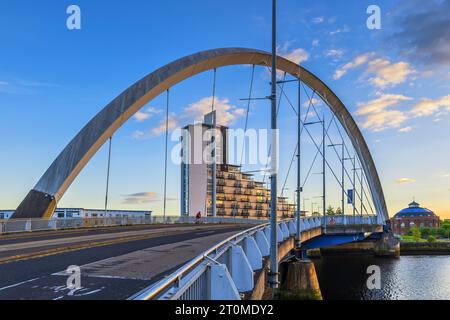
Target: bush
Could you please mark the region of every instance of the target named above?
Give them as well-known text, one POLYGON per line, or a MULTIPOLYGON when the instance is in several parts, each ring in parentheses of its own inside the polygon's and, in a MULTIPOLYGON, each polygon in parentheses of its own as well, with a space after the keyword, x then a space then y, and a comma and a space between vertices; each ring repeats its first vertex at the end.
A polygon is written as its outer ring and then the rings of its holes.
POLYGON ((436 242, 436 238, 434 236, 430 235, 427 240, 430 244, 431 243, 436 242))
POLYGON ((415 226, 410 230, 412 231, 412 235, 415 241, 418 242, 421 238, 421 232, 419 228, 415 226))

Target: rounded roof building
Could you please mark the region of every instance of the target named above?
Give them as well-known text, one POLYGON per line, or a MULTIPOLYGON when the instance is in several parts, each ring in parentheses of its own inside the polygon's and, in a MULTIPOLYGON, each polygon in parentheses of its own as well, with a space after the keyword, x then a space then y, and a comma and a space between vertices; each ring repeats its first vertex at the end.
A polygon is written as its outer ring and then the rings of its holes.
POLYGON ((394 217, 395 219, 404 218, 408 218, 429 217, 437 217, 434 212, 428 209, 420 207, 420 206, 417 202, 413 201, 413 202, 409 204, 409 207, 404 209, 397 213, 394 217))

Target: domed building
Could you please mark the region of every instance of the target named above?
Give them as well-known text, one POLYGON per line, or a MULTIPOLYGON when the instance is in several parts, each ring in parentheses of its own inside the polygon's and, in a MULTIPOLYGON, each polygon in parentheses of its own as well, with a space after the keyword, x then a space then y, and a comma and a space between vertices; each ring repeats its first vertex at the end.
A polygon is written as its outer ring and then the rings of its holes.
POLYGON ((420 207, 420 204, 414 201, 409 204, 408 208, 406 208, 397 213, 392 219, 392 229, 395 234, 399 234, 403 235, 408 233, 410 229, 415 226, 420 228, 421 227, 438 228, 440 223, 440 219, 435 213, 428 209, 420 207))

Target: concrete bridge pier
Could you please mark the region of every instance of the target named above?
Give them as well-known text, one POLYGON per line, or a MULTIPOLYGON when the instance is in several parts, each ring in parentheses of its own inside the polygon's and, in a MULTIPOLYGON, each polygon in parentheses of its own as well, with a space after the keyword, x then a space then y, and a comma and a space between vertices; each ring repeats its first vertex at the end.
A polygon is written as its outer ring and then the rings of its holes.
POLYGON ((374 254, 375 256, 384 257, 393 257, 397 258, 400 257, 400 241, 396 238, 395 238, 391 232, 387 232, 382 234, 381 238, 374 242, 373 247, 374 254))
MULTIPOLYGON (((281 284, 280 288, 277 292, 276 297, 281 300, 322 300, 321 292, 314 264, 309 259, 298 259, 296 256, 280 264, 281 284)), ((299 255, 302 256, 306 255, 305 250, 296 250, 299 255)))

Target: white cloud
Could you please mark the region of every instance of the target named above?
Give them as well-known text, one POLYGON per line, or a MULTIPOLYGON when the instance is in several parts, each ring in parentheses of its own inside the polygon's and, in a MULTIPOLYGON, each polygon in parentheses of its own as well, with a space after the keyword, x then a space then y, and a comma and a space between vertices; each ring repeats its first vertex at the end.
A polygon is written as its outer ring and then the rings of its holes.
POLYGON ((318 16, 320 17, 313 18, 312 22, 316 24, 318 24, 323 23, 325 19, 324 16, 318 16))
POLYGON ((304 102, 303 106, 307 108, 310 107, 311 104, 315 106, 318 106, 322 104, 324 102, 321 99, 313 98, 309 100, 304 102))
MULTIPOLYGON (((229 99, 225 98, 221 99, 217 97, 215 99, 215 108, 217 115, 217 124, 219 125, 228 126, 233 123, 239 118, 245 115, 245 110, 234 106, 229 103, 229 99)), ((199 121, 203 120, 204 115, 211 112, 212 97, 205 97, 196 102, 189 105, 184 111, 182 118, 193 119, 199 121)))
POLYGON ((285 58, 297 64, 301 64, 309 59, 309 54, 305 49, 301 48, 297 48, 289 51, 279 51, 279 54, 285 58))
POLYGON ((342 27, 344 28, 339 28, 328 33, 331 35, 335 35, 341 33, 349 32, 350 30, 351 29, 347 26, 342 27))
POLYGON ((135 139, 139 139, 145 136, 145 133, 144 132, 140 130, 135 130, 137 131, 133 132, 132 137, 135 139))
MULTIPOLYGON (((166 130, 166 118, 165 118, 160 121, 160 122, 158 126, 151 129, 151 135, 155 137, 162 135, 166 130)), ((176 114, 173 113, 169 115, 169 117, 167 125, 168 130, 171 131, 177 128, 178 126, 178 122, 176 114)))
MULTIPOLYGON (((168 124, 168 130, 171 131, 180 127, 184 123, 192 123, 195 121, 202 121, 205 115, 211 111, 212 101, 212 97, 205 97, 187 106, 180 114, 172 113, 169 115, 168 124)), ((215 108, 217 115, 217 124, 219 125, 228 126, 234 123, 239 118, 245 116, 245 110, 230 104, 229 99, 216 97, 215 100, 215 108)), ((166 119, 164 116, 157 125, 146 132, 138 130, 133 133, 133 138, 138 139, 161 136, 166 130, 166 119)))
POLYGON ((369 82, 375 86, 381 88, 392 86, 405 82, 409 75, 410 75, 416 71, 411 67, 409 63, 403 61, 396 63, 392 63, 386 59, 376 59, 369 62, 368 66, 367 73, 373 74, 373 77, 369 78, 369 82))
POLYGON ((320 42, 319 39, 313 39, 312 44, 313 47, 315 47, 319 46, 320 42))
POLYGON ((400 179, 396 179, 395 182, 397 184, 408 184, 416 182, 416 180, 411 178, 398 178, 400 179))
POLYGON ((153 115, 162 113, 164 111, 160 110, 159 110, 153 107, 149 107, 144 111, 140 111, 135 114, 134 117, 136 121, 141 122, 145 121, 151 118, 153 115))
POLYGON ((142 122, 150 118, 151 116, 150 114, 143 112, 137 112, 134 116, 135 120, 139 122, 142 122))
POLYGON ((336 80, 340 79, 343 76, 349 71, 353 69, 357 68, 367 63, 368 61, 374 54, 373 52, 363 54, 359 55, 356 57, 351 61, 335 71, 334 78, 336 80))
POLYGON ((450 111, 450 94, 433 100, 427 98, 423 99, 418 103, 412 107, 412 114, 416 117, 424 116, 428 116, 439 113, 444 109, 444 111, 450 111))
POLYGON ((407 133, 412 131, 413 128, 411 126, 407 126, 409 127, 406 127, 399 129, 399 132, 403 133, 407 133))
POLYGON ((345 51, 346 50, 340 49, 328 49, 325 54, 327 57, 331 57, 337 59, 337 58, 341 58, 344 55, 345 51))

